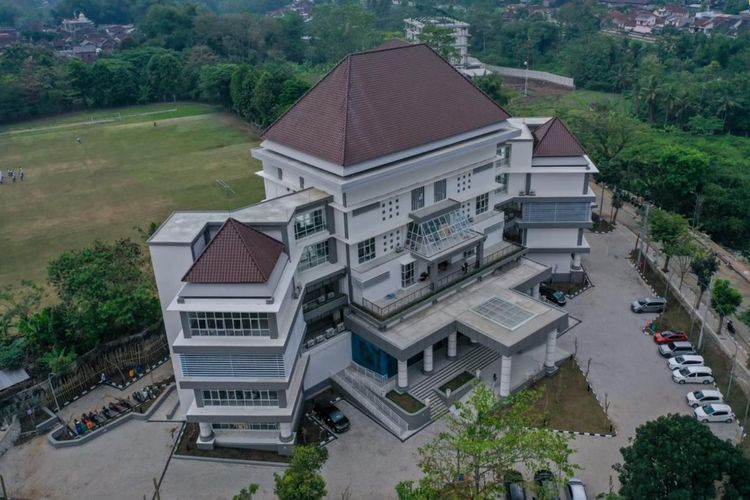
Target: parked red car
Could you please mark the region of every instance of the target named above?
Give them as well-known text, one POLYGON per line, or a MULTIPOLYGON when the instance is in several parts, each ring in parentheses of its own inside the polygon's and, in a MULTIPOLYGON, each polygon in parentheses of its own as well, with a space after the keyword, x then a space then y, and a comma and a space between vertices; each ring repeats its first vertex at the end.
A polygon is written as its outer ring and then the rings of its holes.
POLYGON ((688 337, 686 333, 682 332, 666 331, 662 331, 656 333, 653 338, 655 343, 660 344, 665 344, 670 342, 681 341, 688 341, 688 337))

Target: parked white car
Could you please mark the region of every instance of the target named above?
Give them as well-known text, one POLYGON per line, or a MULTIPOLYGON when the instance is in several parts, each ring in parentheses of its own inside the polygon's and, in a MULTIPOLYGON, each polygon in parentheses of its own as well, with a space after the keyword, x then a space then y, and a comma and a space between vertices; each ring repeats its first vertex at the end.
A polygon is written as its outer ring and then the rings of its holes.
POLYGON ((687 401, 689 406, 693 408, 697 408, 704 405, 709 404, 723 403, 723 396, 719 390, 702 390, 700 391, 689 392, 686 396, 687 401))
POLYGON ((694 410, 694 415, 697 420, 703 423, 718 422, 732 423, 735 419, 735 415, 729 405, 725 404, 710 404, 699 407, 694 410))
POLYGON ((672 373, 672 378, 674 382, 682 384, 689 383, 694 383, 709 384, 715 382, 710 368, 703 366, 687 366, 674 370, 672 373))
POLYGON ((680 368, 684 366, 700 366, 704 365, 704 358, 699 355, 680 355, 669 359, 668 358, 667 365, 670 370, 674 370, 680 368))

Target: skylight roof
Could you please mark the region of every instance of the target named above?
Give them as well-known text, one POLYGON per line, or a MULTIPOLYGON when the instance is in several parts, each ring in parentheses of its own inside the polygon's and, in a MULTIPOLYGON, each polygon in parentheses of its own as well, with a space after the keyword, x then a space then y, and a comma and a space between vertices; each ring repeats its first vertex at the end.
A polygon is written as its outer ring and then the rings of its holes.
POLYGON ((482 317, 511 331, 515 330, 527 322, 534 318, 536 314, 520 306, 496 297, 491 297, 490 299, 472 309, 472 311, 482 317))

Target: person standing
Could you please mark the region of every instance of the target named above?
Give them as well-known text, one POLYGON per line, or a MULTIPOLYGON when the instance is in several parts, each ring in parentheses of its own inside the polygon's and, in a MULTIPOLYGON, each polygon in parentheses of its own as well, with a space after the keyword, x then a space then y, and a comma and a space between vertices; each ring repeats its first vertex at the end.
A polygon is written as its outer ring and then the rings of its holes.
POLYGON ((3 183, 3 174, 1 168, 0 170, 0 185, 4 184, 3 183))
POLYGON ((23 168, 19 168, 19 172, 20 180, 23 181, 24 179, 24 173, 23 168))

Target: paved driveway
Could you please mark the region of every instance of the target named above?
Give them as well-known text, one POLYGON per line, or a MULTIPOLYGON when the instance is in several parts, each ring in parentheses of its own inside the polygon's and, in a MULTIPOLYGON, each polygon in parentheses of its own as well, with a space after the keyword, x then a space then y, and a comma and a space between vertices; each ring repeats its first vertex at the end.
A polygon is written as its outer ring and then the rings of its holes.
MULTIPOLYGON (((619 448, 626 445, 638 425, 668 413, 692 413, 685 401, 686 392, 706 387, 701 385, 678 385, 672 381, 664 359, 660 357, 652 338, 639 333, 646 321, 656 316, 651 314, 638 315, 630 312, 629 305, 635 298, 651 294, 641 282, 626 259, 633 244, 624 229, 620 228, 606 235, 586 234, 593 251, 583 263, 595 287, 570 301, 567 307, 571 315, 581 319, 582 323, 560 338, 559 346, 573 353, 577 337, 577 357, 583 368, 591 358, 590 381, 593 389, 603 401, 605 396, 610 403, 609 414, 617 429, 617 438, 577 438, 573 445, 578 451, 575 458, 585 469, 578 474, 589 486, 590 493, 607 491, 611 474, 617 488, 616 474, 610 467, 621 459, 619 448)), ((737 424, 711 424, 711 428, 723 438, 736 439, 740 433, 737 424)))

